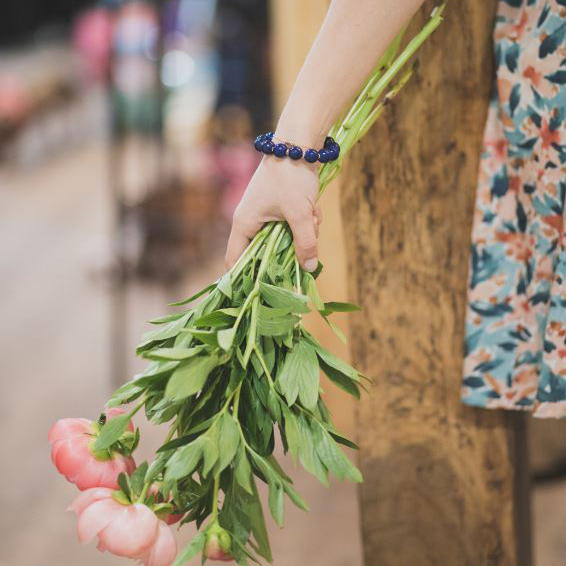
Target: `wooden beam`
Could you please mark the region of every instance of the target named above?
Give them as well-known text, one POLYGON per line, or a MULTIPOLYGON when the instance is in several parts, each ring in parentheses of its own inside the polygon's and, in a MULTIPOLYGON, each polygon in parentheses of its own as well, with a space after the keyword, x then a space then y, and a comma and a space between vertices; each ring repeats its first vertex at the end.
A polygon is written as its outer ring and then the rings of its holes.
MULTIPOLYGON (((353 152, 341 181, 351 300, 361 304, 364 312, 352 318, 351 335, 353 360, 373 381, 370 394, 364 396, 358 407, 358 437, 364 482, 360 489, 365 566, 528 566, 530 562, 528 483, 525 458, 524 415, 467 407, 460 402, 468 253, 479 156, 492 80, 493 48, 491 38, 496 0, 448 2, 444 23, 420 53, 420 69, 370 133, 353 152)), ((422 25, 436 2, 427 2, 411 26, 413 31, 422 25)))

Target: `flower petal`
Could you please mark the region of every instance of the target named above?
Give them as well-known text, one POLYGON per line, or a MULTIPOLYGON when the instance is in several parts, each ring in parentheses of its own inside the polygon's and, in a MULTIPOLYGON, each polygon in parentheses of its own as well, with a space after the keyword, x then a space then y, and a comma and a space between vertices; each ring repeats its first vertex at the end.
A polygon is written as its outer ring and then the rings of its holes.
POLYGON ((128 508, 120 504, 113 499, 109 498, 96 501, 84 509, 79 517, 77 530, 80 543, 88 543, 111 524, 121 519, 126 512, 128 508))
POLYGON ((177 544, 174 536, 171 530, 166 524, 166 523, 160 520, 158 534, 155 542, 144 555, 139 557, 142 563, 146 566, 169 566, 175 559, 177 552, 177 544))
POLYGON ((92 433, 92 421, 84 418, 65 418, 57 421, 51 428, 48 435, 48 441, 51 443, 61 440, 65 440, 71 437, 84 434, 85 433, 92 433))
POLYGON ((75 478, 85 464, 89 462, 93 457, 88 448, 86 438, 76 437, 72 437, 67 440, 59 441, 55 454, 55 465, 58 471, 66 477, 70 481, 74 483, 75 478))
POLYGON ((126 512, 110 524, 99 535, 102 540, 109 551, 119 556, 134 558, 141 554, 155 542, 158 531, 158 520, 155 514, 146 506, 142 504, 135 504, 125 507, 126 512))
POLYGON ((105 487, 97 487, 83 491, 80 495, 76 497, 67 509, 68 511, 72 511, 79 517, 84 510, 90 505, 97 501, 104 499, 111 498, 113 490, 105 487))

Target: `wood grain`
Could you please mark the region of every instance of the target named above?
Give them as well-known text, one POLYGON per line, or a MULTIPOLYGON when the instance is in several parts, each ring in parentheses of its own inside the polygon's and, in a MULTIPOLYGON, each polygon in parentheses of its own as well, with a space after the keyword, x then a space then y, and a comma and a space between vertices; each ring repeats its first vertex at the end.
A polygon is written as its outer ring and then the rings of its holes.
MULTIPOLYGON (((361 446, 361 467, 366 480, 360 487, 365 566, 527 566, 530 562, 528 495, 524 465, 524 415, 470 408, 460 403, 459 394, 463 355, 464 312, 469 242, 479 156, 489 94, 493 79, 491 34, 495 0, 449 2, 444 23, 420 53, 420 69, 368 136, 355 148, 342 179, 342 201, 351 299, 363 305, 363 313, 352 317, 351 336, 354 363, 374 381, 358 408, 359 442, 361 446)), ((427 2, 411 26, 413 31, 422 25, 435 3, 427 2)))

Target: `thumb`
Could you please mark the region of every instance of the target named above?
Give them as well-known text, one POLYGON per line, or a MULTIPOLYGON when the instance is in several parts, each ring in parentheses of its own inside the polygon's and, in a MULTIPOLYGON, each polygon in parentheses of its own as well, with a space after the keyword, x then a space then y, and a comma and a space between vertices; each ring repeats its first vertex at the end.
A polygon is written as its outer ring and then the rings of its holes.
POLYGON ((314 271, 318 265, 317 248, 317 241, 315 227, 315 222, 312 210, 309 209, 302 212, 291 215, 287 219, 293 234, 296 254, 301 266, 307 271, 314 271))

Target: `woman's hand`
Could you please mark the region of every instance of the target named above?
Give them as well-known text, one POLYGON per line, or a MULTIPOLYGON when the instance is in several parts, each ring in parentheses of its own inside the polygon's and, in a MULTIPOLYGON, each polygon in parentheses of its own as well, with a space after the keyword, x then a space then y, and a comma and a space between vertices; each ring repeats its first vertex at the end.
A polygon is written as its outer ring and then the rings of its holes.
POLYGON ((244 195, 234 214, 233 223, 226 254, 226 263, 229 268, 236 262, 250 241, 266 222, 281 220, 287 221, 292 231, 297 257, 305 270, 314 271, 318 265, 317 250, 318 227, 321 221, 320 209, 316 203, 319 186, 318 167, 301 160, 297 162, 287 158, 280 159, 274 156, 264 157, 249 183, 244 195))

